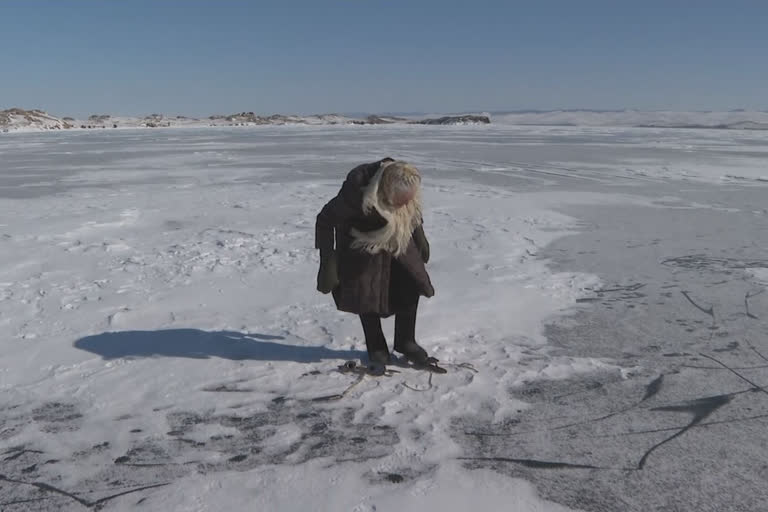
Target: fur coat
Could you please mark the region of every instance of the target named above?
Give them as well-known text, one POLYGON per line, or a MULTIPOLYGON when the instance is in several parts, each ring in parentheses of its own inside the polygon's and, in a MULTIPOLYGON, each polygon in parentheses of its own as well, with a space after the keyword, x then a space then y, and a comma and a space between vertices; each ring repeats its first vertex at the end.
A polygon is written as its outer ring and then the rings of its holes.
POLYGON ((376 207, 375 180, 381 165, 393 160, 386 158, 379 161, 358 166, 349 172, 337 196, 327 203, 317 216, 315 234, 315 246, 322 251, 336 250, 339 284, 332 292, 337 308, 342 311, 359 314, 377 314, 385 316, 414 308, 420 296, 430 297, 434 295, 434 289, 419 250, 411 237, 401 254, 395 256, 391 251, 379 250, 374 253, 361 247, 359 234, 374 233, 387 227, 387 221, 376 207))

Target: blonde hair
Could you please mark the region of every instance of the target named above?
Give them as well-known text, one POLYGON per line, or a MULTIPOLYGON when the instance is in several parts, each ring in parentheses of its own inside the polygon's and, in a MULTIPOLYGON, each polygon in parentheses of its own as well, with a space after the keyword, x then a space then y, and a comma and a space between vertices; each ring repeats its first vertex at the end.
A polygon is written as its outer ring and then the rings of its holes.
POLYGON ((403 161, 384 162, 363 192, 363 211, 367 213, 374 210, 387 221, 386 225, 376 231, 362 232, 353 229, 352 234, 355 239, 351 247, 375 254, 385 249, 396 257, 406 252, 414 230, 422 223, 422 208, 420 187, 421 177, 417 168, 403 161), (404 206, 394 207, 394 198, 406 193, 414 195, 404 206))
POLYGON ((412 191, 417 192, 421 181, 421 177, 419 172, 414 166, 402 161, 392 161, 382 165, 380 172, 382 173, 379 188, 380 198, 384 200, 390 207, 394 202, 394 198, 412 191))

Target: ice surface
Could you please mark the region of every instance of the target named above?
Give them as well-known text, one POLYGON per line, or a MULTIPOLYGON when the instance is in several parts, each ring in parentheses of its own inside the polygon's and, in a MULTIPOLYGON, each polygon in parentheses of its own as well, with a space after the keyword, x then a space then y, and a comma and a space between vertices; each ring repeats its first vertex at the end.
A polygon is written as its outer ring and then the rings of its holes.
POLYGON ((751 386, 699 352, 741 368, 759 382, 766 306, 764 184, 767 135, 758 132, 493 126, 463 127, 322 127, 314 126, 14 134, 0 137, 0 320, 3 363, 0 372, 0 436, 4 466, 0 500, 10 510, 74 510, 99 503, 112 510, 262 510, 468 510, 704 510, 703 504, 721 503, 717 510, 747 510, 764 497, 759 449, 763 393, 745 393, 751 386), (424 172, 425 228, 433 249, 429 267, 438 295, 422 302, 417 329, 418 340, 450 370, 443 376, 402 368, 391 377, 362 378, 336 371, 343 361, 365 357, 358 318, 335 311, 330 298, 313 290, 318 261, 313 245, 314 217, 353 166, 386 156, 410 160, 424 172), (709 411, 699 427, 647 453, 699 412, 709 411), (735 497, 726 491, 737 482, 746 491, 735 497), (690 401, 730 393, 726 401, 690 401), (36 488, 33 482, 50 484, 62 492, 36 488), (703 492, 693 480, 711 482, 703 492))

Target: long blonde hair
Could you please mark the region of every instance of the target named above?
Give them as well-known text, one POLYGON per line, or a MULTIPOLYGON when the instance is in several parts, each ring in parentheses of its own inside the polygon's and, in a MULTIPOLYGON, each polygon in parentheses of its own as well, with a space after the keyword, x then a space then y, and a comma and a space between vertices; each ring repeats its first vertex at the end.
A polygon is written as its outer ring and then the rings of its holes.
POLYGON ((422 207, 420 186, 421 176, 415 167, 403 161, 390 161, 382 164, 363 193, 363 210, 365 214, 375 209, 386 221, 386 225, 379 229, 368 232, 362 232, 352 229, 353 242, 351 247, 375 254, 384 250, 398 257, 406 251, 413 232, 422 223, 422 207), (413 192, 413 198, 401 207, 393 207, 393 199, 405 192, 413 192))

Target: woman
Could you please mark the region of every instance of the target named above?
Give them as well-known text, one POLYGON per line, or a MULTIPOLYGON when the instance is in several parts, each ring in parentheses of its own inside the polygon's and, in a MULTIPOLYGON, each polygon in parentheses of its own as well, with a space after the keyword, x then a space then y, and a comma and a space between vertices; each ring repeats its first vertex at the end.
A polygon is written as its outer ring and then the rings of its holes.
POLYGON ((386 158, 379 161, 358 166, 350 171, 337 196, 327 203, 318 215, 316 225, 316 248, 320 250, 321 260, 317 283, 318 290, 326 294, 332 292, 337 309, 360 315, 371 365, 380 367, 390 362, 390 354, 381 326, 381 318, 395 315, 394 350, 416 364, 422 365, 431 362, 426 351, 415 341, 415 328, 419 296, 432 297, 435 293, 424 264, 429 260, 429 246, 422 227, 421 178, 417 168, 405 162, 386 158))

